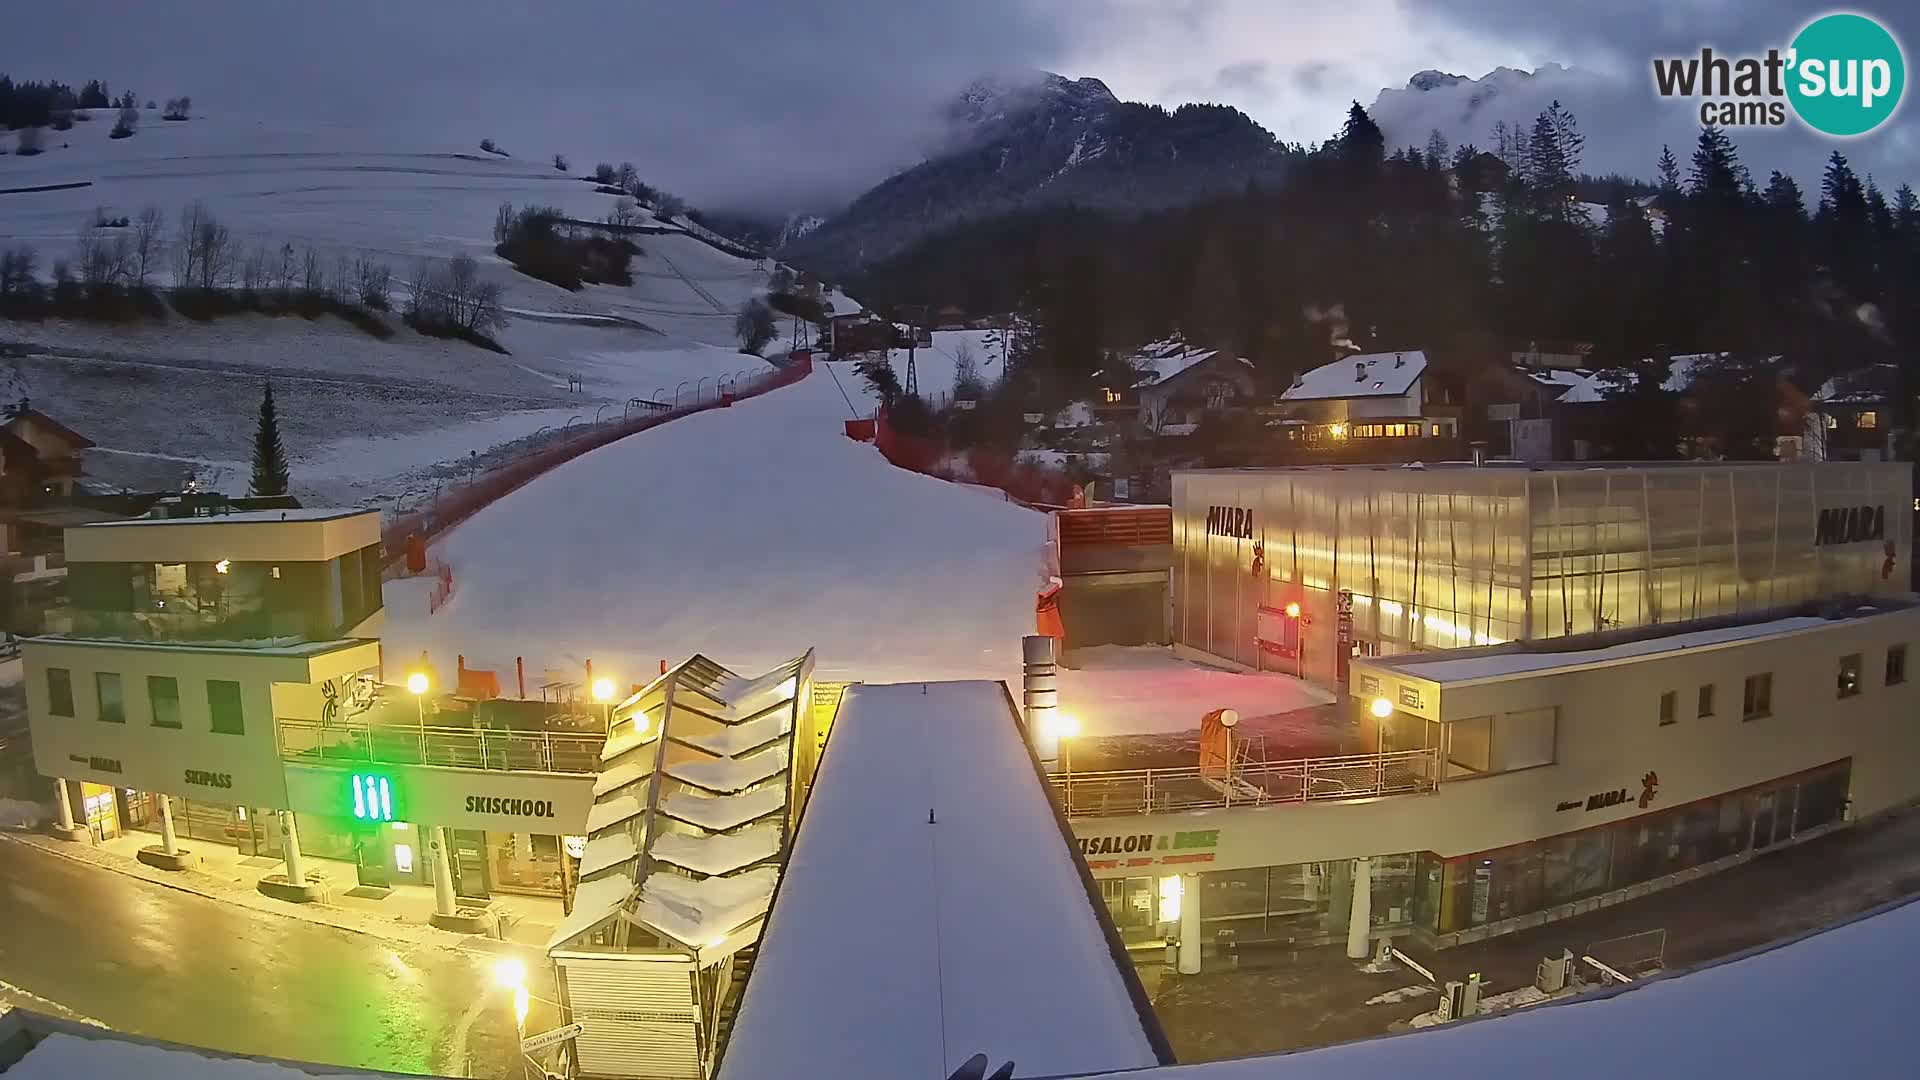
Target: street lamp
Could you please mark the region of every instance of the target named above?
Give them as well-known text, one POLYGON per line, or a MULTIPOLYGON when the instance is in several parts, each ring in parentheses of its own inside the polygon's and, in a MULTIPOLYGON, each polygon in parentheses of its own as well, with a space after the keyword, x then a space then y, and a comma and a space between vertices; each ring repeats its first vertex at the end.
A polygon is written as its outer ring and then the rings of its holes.
POLYGON ((1370 704, 1370 710, 1373 716, 1380 719, 1387 719, 1394 710, 1392 703, 1384 697, 1375 697, 1370 704))
POLYGON ((415 697, 420 743, 421 763, 426 763, 426 738, 424 728, 424 697, 430 686, 429 678, 424 672, 416 671, 408 675, 405 683, 407 691, 415 697))
MULTIPOLYGON (((517 957, 504 957, 495 961, 492 971, 494 981, 497 986, 511 991, 518 1039, 524 1044, 526 1034, 525 1023, 529 1009, 529 993, 526 986, 526 965, 517 957)), ((528 1060, 525 1051, 521 1049, 522 1075, 525 1075, 528 1060)))
POLYGON ((602 677, 593 680, 590 688, 592 700, 603 705, 603 728, 610 732, 611 724, 611 704, 615 696, 616 690, 614 682, 610 678, 602 677))

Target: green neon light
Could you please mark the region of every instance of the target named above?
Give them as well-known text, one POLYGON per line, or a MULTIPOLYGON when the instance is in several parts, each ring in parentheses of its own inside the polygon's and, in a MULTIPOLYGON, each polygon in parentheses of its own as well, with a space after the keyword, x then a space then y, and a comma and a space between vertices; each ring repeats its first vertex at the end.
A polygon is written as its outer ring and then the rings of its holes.
POLYGON ((354 773, 351 778, 351 793, 353 817, 358 820, 387 822, 394 820, 392 786, 389 777, 354 773))

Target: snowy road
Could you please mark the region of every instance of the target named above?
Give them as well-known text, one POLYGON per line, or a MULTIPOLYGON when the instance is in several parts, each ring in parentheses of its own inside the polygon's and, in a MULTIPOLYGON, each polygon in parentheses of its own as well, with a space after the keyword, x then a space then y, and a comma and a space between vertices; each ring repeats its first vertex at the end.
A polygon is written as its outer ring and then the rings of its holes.
MULTIPOLYGON (((876 681, 1017 676, 1020 636, 1032 632, 1034 595, 1043 563, 1046 518, 989 493, 893 468, 871 447, 843 436, 849 406, 826 371, 819 371, 791 387, 723 409, 687 417, 588 454, 511 495, 453 531, 435 550, 455 571, 453 603, 428 617, 423 582, 388 583, 386 645, 390 656, 412 658, 423 648, 444 681, 458 652, 473 666, 498 668, 510 679, 515 656, 525 656, 529 682, 546 667, 578 677, 585 659, 623 681, 644 681, 666 661, 702 651, 735 670, 758 672, 813 646, 818 649, 819 677, 876 681)), ((858 380, 842 371, 840 381, 852 393, 858 380)))
POLYGON ((489 985, 490 955, 435 946, 407 945, 250 910, 141 881, 35 849, 15 839, 0 838, 0 1004, 87 1018, 122 1031, 229 1051, 385 1070, 458 1075, 470 1052, 474 1076, 500 1077, 515 1063, 513 1018, 507 1005, 496 998, 489 1009, 474 988, 489 985))

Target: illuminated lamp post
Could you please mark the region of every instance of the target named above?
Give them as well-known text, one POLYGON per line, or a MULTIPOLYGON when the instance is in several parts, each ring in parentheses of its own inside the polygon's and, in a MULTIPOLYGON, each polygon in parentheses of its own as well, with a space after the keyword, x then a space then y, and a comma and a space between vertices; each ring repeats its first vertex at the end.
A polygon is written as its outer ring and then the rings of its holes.
POLYGON ((603 676, 593 680, 590 687, 592 700, 603 705, 603 732, 611 732, 611 705, 616 693, 614 680, 603 676))
POLYGON ((424 672, 416 671, 408 675, 405 682, 406 689, 416 699, 416 710, 419 740, 420 764, 426 764, 427 750, 424 717, 424 697, 430 688, 430 680, 424 672))

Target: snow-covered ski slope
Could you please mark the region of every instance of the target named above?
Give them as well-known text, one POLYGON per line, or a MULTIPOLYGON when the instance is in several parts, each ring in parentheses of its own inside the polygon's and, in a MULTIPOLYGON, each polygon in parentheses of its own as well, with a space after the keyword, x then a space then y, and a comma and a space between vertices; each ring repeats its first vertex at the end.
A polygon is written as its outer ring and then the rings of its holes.
POLYGON ((434 546, 456 575, 453 601, 429 617, 425 581, 390 582, 385 640, 393 662, 409 662, 425 649, 438 676, 449 679, 457 653, 472 666, 512 672, 516 655, 525 658, 529 681, 548 668, 578 679, 586 659, 621 682, 646 682, 660 665, 702 652, 738 670, 761 670, 813 646, 822 679, 1018 678, 1020 636, 1031 633, 1046 536, 1046 518, 989 492, 896 469, 867 444, 845 438, 843 420, 871 409, 848 365, 821 365, 801 383, 734 406, 684 418, 572 461, 479 513, 434 546))
MULTIPOLYGON (((180 208, 199 199, 230 229, 241 252, 313 246, 330 273, 335 259, 368 254, 392 267, 397 301, 418 263, 469 254, 503 287, 512 323, 498 336, 512 356, 418 335, 398 323, 393 339, 380 342, 335 319, 233 317, 202 325, 182 319, 124 325, 0 322, 0 344, 19 345, 22 392, 101 445, 89 471, 109 483, 161 487, 194 470, 212 487, 244 486, 248 435, 261 379, 274 377, 297 495, 329 502, 390 501, 433 489, 432 467, 579 417, 581 423, 686 380, 765 366, 733 351, 732 313, 762 289, 773 264, 728 254, 682 232, 638 234, 632 286, 591 286, 573 293, 521 274, 492 254, 492 224, 500 202, 544 204, 589 221, 603 218, 616 200, 579 178, 589 161, 559 173, 550 159, 568 147, 508 146, 512 159, 482 153, 477 139, 402 137, 379 131, 214 110, 182 123, 143 109, 138 135, 111 141, 109 109, 65 132, 44 132, 42 155, 1 154, 0 245, 31 244, 44 277, 56 260, 71 260, 79 232, 96 214, 133 217, 148 205, 161 208, 170 240, 180 208), (87 185, 59 190, 13 191, 62 183, 87 185)), ((171 263, 163 258, 157 284, 169 283, 171 263)))

